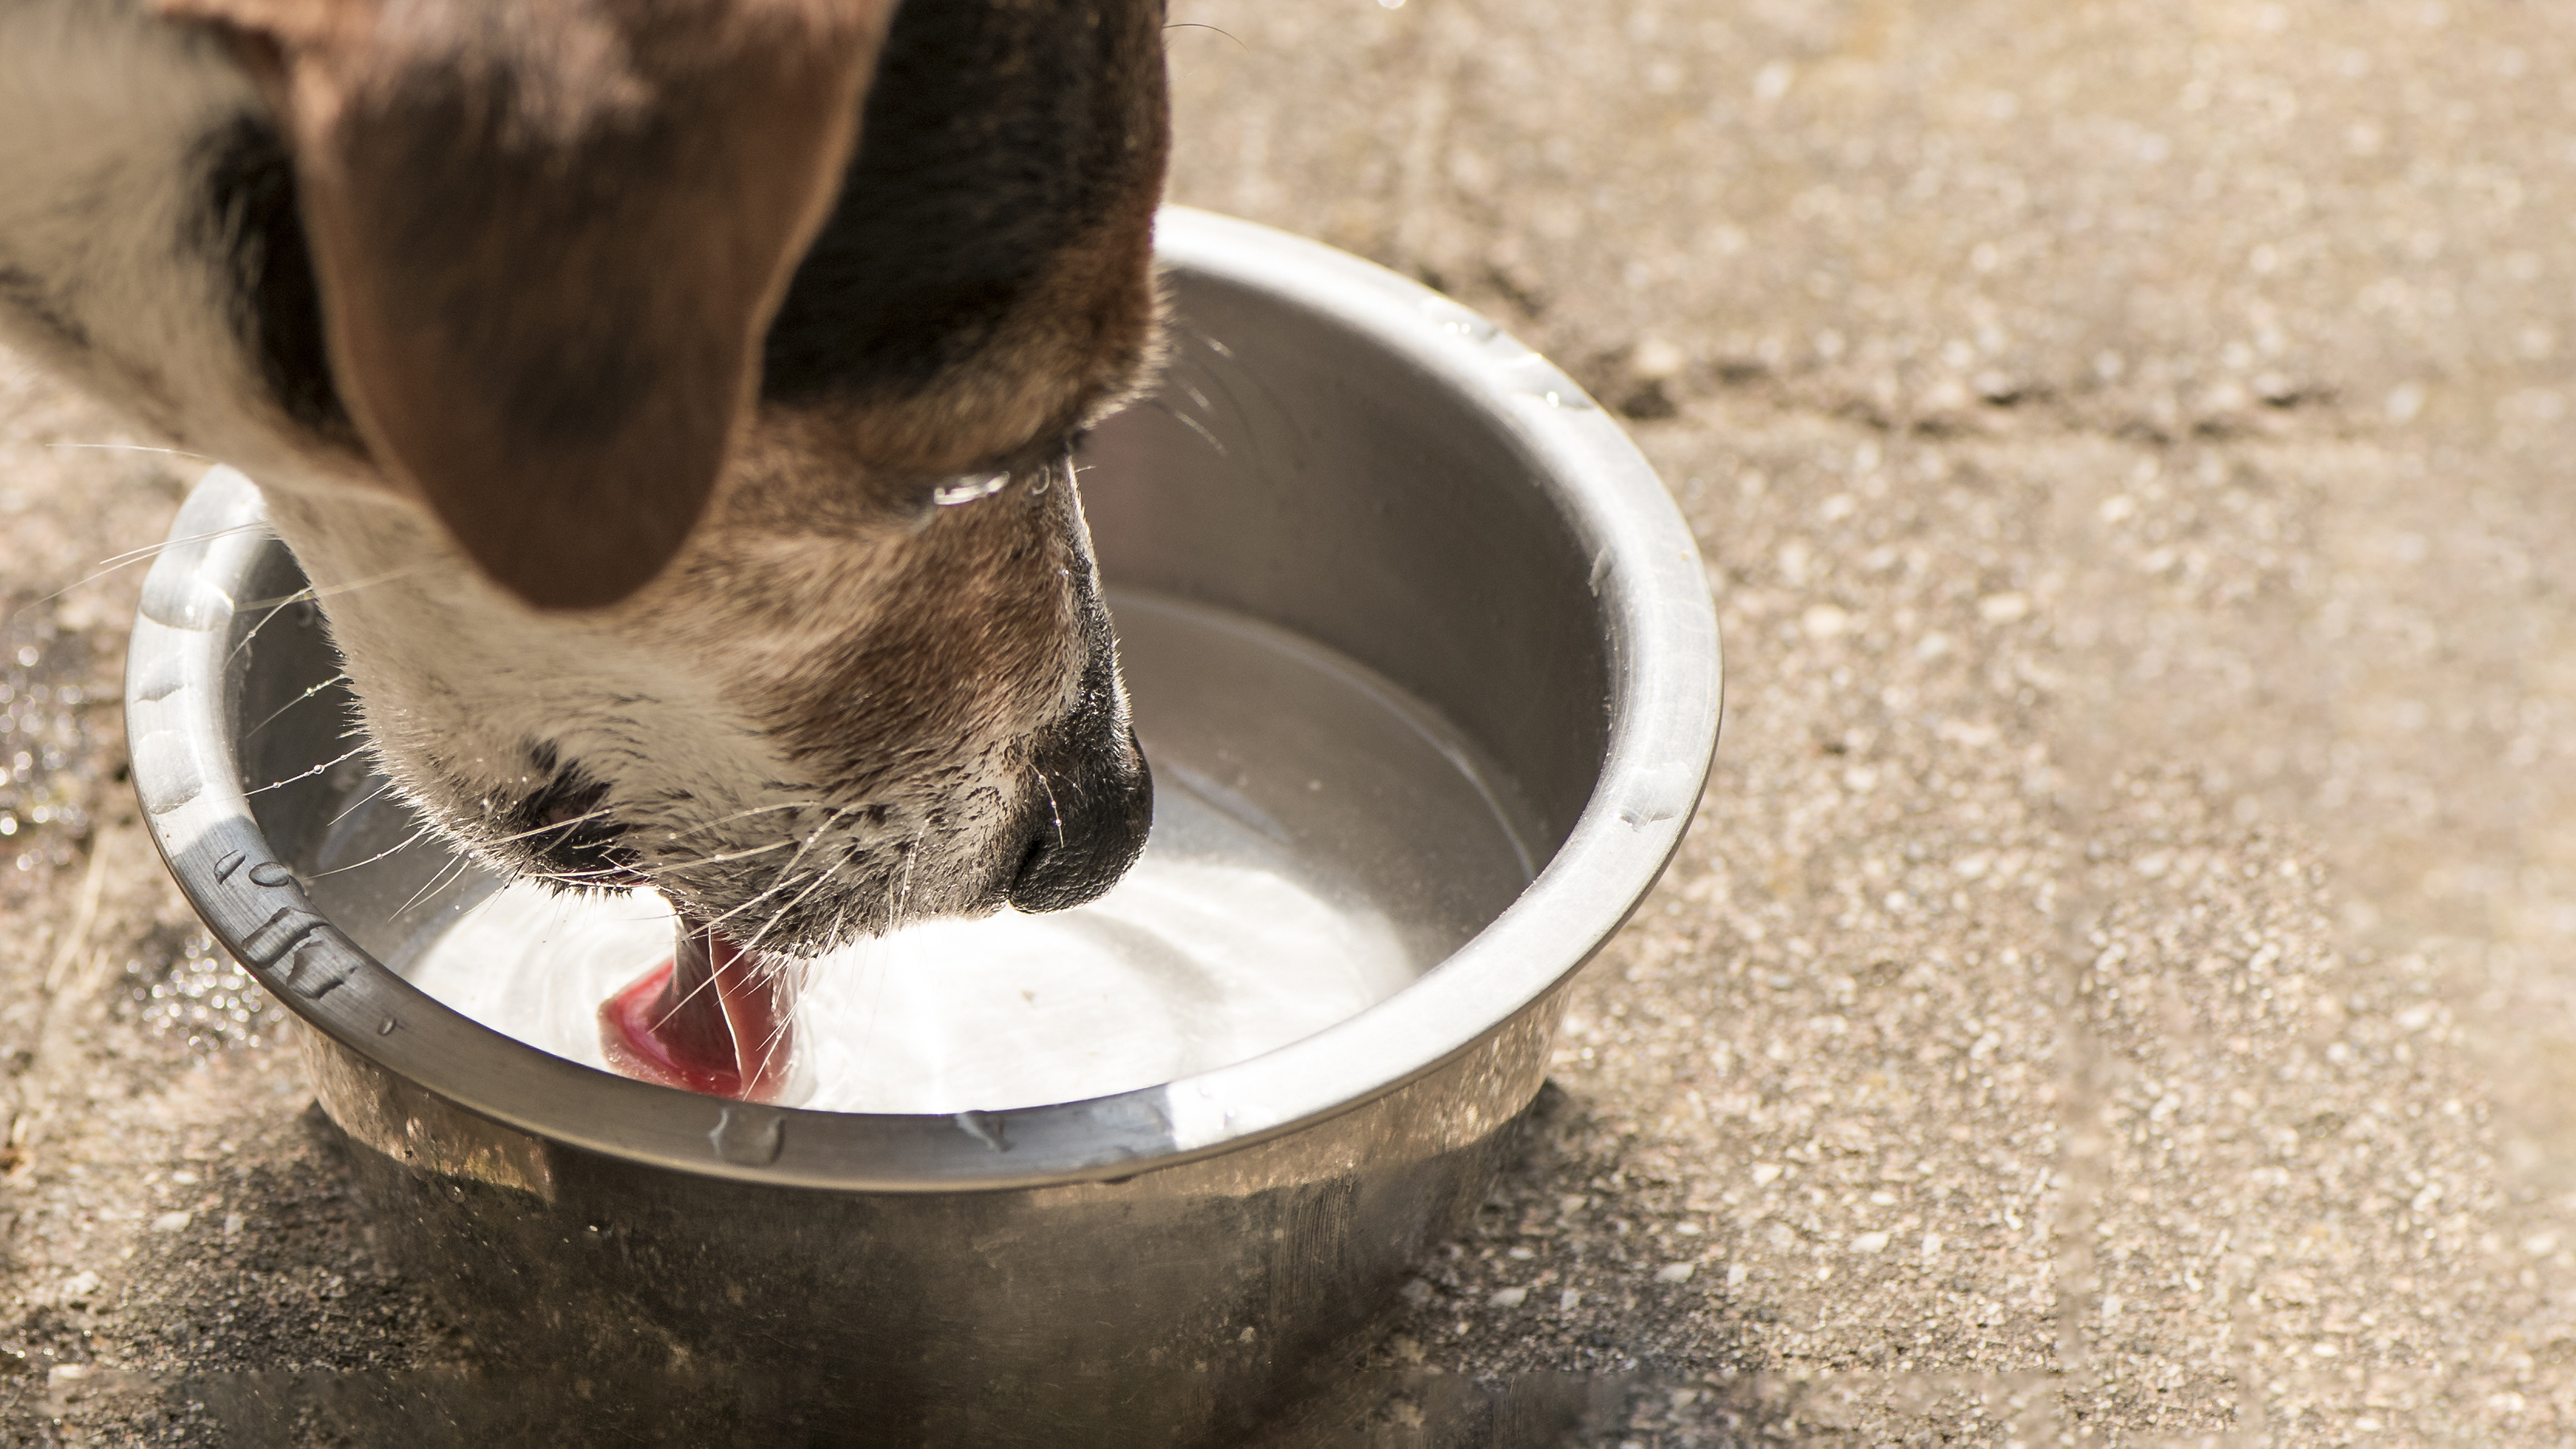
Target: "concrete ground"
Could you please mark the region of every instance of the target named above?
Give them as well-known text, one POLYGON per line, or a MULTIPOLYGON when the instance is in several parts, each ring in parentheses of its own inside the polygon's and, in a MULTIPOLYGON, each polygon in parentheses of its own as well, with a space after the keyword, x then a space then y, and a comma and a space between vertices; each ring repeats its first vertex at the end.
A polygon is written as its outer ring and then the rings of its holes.
MULTIPOLYGON (((1664 885, 1583 981, 1529 1151, 1469 1236, 1423 1266, 1399 1330, 1283 1444, 2556 1443, 2576 1440, 2576 612, 2552 561, 2576 554, 2576 377, 2576 10, 2495 0, 1737 0, 1573 6, 1539 0, 1173 0, 1179 199, 1313 234, 1432 281, 1549 351, 1627 416, 1696 527, 1727 629, 1730 717, 1702 817, 1664 885)), ((194 462, 102 447, 128 434, 13 363, 0 368, 0 1022, 7 1165, 0 1192, 0 1420, 13 1442, 269 1442, 293 1385, 447 1364, 458 1351, 414 1293, 375 1265, 274 1019, 199 933, 151 858, 122 780, 115 677, 139 571, 98 562, 157 539, 194 462)))

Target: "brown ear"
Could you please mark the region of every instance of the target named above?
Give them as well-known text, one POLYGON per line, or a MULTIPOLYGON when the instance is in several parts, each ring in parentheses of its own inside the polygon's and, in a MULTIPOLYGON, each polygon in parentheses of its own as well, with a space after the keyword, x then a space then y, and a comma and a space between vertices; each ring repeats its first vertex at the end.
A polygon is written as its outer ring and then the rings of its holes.
POLYGON ((215 22, 242 39, 288 133, 336 382, 376 462, 430 504, 467 553, 500 583, 541 608, 599 607, 625 598, 662 570, 701 513, 757 390, 761 340, 796 265, 835 198, 893 0, 162 0, 169 14, 215 22))

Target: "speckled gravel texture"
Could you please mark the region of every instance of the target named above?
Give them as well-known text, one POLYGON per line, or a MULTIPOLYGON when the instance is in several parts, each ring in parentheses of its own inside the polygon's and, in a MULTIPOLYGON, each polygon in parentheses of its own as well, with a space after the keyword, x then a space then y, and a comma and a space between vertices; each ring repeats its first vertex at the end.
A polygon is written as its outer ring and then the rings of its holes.
MULTIPOLYGON (((1581 7, 1535 0, 1173 0, 1179 199, 1300 230, 1432 281, 1554 355, 1631 423, 1697 530, 1727 632, 1729 720, 1701 818, 1664 884, 1583 980, 1526 1152, 1469 1236, 1422 1266, 1393 1331, 1277 1446, 2570 1443, 2576 1428, 2576 609, 2551 562, 2576 551, 2576 377, 2576 10, 2516 3, 1781 0, 1581 7)), ((126 434, 18 367, 0 366, 0 912, 0 1102, 11 1122, 0 1206, 0 1436, 17 1443, 332 1443, 321 1388, 442 1372, 466 1351, 372 1256, 273 1019, 206 948, 135 825, 112 700, 138 570, 97 563, 158 538, 193 462, 93 447, 126 434)))

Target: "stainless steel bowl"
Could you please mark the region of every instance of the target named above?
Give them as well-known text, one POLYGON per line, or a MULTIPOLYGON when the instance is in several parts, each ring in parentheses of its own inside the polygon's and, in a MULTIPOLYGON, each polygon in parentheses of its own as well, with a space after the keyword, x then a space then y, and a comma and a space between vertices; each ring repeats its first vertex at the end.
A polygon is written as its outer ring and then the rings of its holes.
POLYGON ((948 1118, 821 1113, 730 1103, 618 1079, 527 1048, 447 1010, 379 963, 419 930, 443 856, 421 847, 324 873, 333 822, 359 790, 364 764, 345 761, 336 661, 247 480, 217 469, 193 492, 147 585, 128 666, 129 727, 137 788, 168 866, 216 935, 305 1025, 316 1096, 345 1133, 389 1244, 440 1290, 497 1378, 542 1383, 566 1417, 674 1438, 700 1429, 904 1443, 1114 1445, 1223 1441, 1300 1387, 1325 1350, 1381 1310, 1407 1265, 1472 1212, 1544 1074, 1565 983, 1632 910, 1674 851, 1702 789, 1719 719, 1718 636, 1701 562, 1675 507, 1623 432, 1555 367, 1457 304, 1348 255, 1246 223, 1175 209, 1161 219, 1179 353, 1159 403, 1127 411, 1090 442, 1083 488, 1107 580, 1251 614, 1358 660, 1442 713, 1519 785, 1538 833, 1538 876, 1440 964, 1389 1000, 1310 1038, 1223 1069, 1097 1100, 948 1118))

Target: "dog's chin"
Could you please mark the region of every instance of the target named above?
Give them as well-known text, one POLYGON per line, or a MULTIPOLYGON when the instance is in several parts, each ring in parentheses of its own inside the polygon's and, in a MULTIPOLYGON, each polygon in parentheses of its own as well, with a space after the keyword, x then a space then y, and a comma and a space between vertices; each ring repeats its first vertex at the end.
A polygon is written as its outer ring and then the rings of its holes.
MULTIPOLYGON (((470 720, 441 717, 430 699, 405 707, 400 687, 364 701, 379 759, 414 810, 453 846, 504 873, 571 892, 658 890, 684 919, 716 929, 744 948, 809 956, 925 919, 985 915, 1011 903, 1053 810, 1017 747, 958 744, 926 764, 877 770, 857 788, 831 788, 799 774, 769 738, 740 730, 728 741, 688 737, 706 723, 664 703, 626 698, 585 720, 562 719, 552 739, 474 740, 470 720), (609 742, 621 737, 664 740, 665 750, 632 757, 609 742)), ((1122 858, 1096 882, 1103 887, 1126 862, 1122 858)))
POLYGON ((946 853, 926 843, 906 842, 889 846, 853 842, 821 848, 833 858, 775 873, 698 864, 657 870, 648 865, 616 868, 604 876, 594 868, 566 871, 545 862, 531 862, 525 876, 567 894, 645 888, 661 893, 684 922, 718 931, 743 949, 779 956, 818 956, 921 920, 987 917, 1011 905, 1011 871, 947 868, 936 858, 946 853))
POLYGON ((712 928, 745 949, 808 957, 924 919, 984 916, 1006 908, 1046 912, 1084 904, 1106 892, 1140 857, 1153 811, 1151 775, 1120 712, 1111 746, 1086 769, 1063 744, 1096 732, 1077 713, 1025 770, 997 768, 970 782, 972 770, 953 763, 911 779, 881 781, 870 803, 831 804, 791 791, 766 802, 713 811, 684 790, 660 789, 640 801, 620 799, 613 785, 541 746, 526 752, 531 771, 518 781, 488 781, 482 789, 434 767, 416 801, 465 848, 522 876, 570 893, 655 889, 693 926, 712 928))
MULTIPOLYGON (((531 878, 565 891, 654 889, 685 919, 716 928, 746 948, 788 955, 814 955, 921 920, 990 915, 1010 903, 1016 863, 1010 831, 971 820, 942 830, 910 810, 779 802, 738 811, 754 829, 695 828, 711 838, 704 849, 681 849, 691 833, 689 800, 672 798, 653 811, 601 813, 597 804, 578 811, 578 822, 525 835, 473 822, 482 855, 506 862, 531 878)), ((963 814, 1005 821, 1018 812, 991 790, 987 799, 966 801, 963 814)))
POLYGON ((387 758, 412 805, 458 848, 511 875, 569 892, 659 891, 683 918, 718 930, 748 949, 811 956, 922 919, 987 915, 1009 904, 1023 848, 1015 822, 1026 813, 1004 779, 943 795, 925 781, 911 791, 879 790, 870 803, 832 802, 813 792, 727 793, 719 800, 671 784, 632 795, 548 747, 532 746, 523 753, 528 769, 513 776, 479 778, 432 758, 387 758))
MULTIPOLYGON (((985 916, 1006 908, 1045 912, 1083 904, 1106 892, 1140 856, 1153 809, 1150 771, 1128 735, 1090 771, 1068 763, 1067 752, 1042 750, 1031 767, 976 769, 953 762, 909 779, 883 779, 866 802, 829 803, 803 791, 718 809, 684 789, 660 788, 637 800, 547 746, 529 747, 523 776, 475 782, 435 763, 405 771, 414 803, 462 848, 512 873, 566 892, 659 891, 692 926, 711 928, 747 950, 809 957, 925 919, 985 916)), ((1078 714, 1055 741, 1089 732, 1078 714)))

